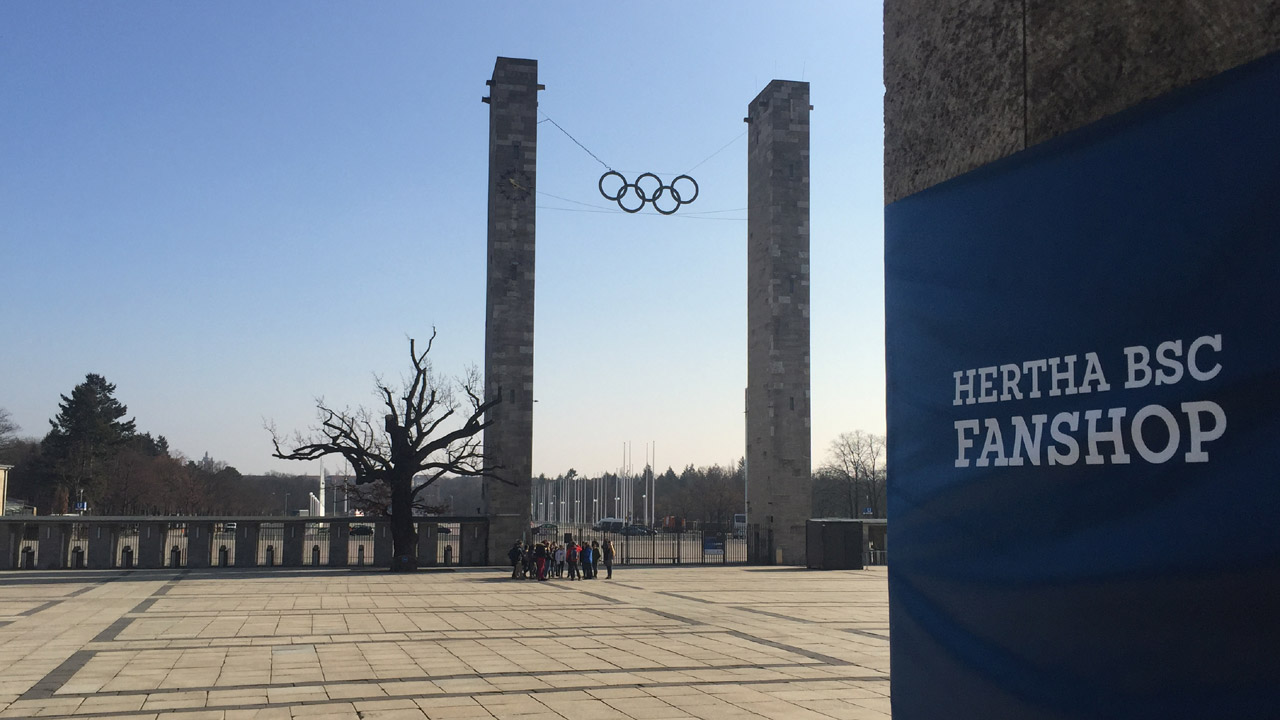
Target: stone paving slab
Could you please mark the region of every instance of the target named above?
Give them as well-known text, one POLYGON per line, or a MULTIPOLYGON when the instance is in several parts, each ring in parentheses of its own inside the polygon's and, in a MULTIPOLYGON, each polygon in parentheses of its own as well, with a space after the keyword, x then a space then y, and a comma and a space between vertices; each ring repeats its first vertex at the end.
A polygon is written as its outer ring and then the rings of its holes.
POLYGON ((292 719, 465 718, 658 720, 679 718, 878 719, 890 717, 887 584, 885 569, 819 572, 799 568, 715 567, 617 568, 614 580, 514 581, 504 569, 481 569, 403 574, 348 569, 155 571, 16 571, 0 573, 0 718, 292 719))

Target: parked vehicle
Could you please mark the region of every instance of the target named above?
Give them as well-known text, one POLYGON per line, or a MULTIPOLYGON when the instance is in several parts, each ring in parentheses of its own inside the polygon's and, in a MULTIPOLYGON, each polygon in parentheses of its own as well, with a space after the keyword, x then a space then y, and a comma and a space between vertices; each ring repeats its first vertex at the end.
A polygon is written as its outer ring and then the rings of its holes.
POLYGON ((593 527, 593 530, 600 532, 619 533, 628 525, 623 519, 608 517, 603 519, 593 527))
POLYGON ((532 529, 533 533, 539 535, 547 534, 548 535, 555 535, 558 531, 558 526, 553 523, 544 523, 532 529))
POLYGON ((355 525, 350 528, 349 535, 354 536, 364 536, 373 535, 373 527, 366 525, 355 525))
POLYGON ((654 535, 655 531, 653 529, 639 525, 628 525, 621 529, 621 534, 625 536, 643 536, 654 535))
POLYGON ((747 514, 735 514, 733 518, 733 536, 736 538, 746 538, 747 522, 747 514))

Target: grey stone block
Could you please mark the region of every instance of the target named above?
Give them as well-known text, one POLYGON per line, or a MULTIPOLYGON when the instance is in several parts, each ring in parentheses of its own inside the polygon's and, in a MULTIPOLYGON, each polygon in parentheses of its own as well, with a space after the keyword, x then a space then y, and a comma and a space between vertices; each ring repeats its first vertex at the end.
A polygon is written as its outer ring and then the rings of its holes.
POLYGON ((71 526, 67 524, 47 524, 40 526, 37 553, 37 561, 39 569, 63 569, 66 565, 66 559, 71 531, 71 526))
POLYGON ((207 568, 211 565, 214 524, 210 522, 194 522, 187 525, 187 555, 185 559, 187 568, 207 568))
POLYGON ((346 522, 330 522, 329 538, 330 546, 329 550, 328 565, 332 567, 346 567, 349 563, 349 542, 350 524, 346 522))
POLYGON ((285 567, 299 567, 303 565, 306 522, 291 521, 284 524, 284 530, 283 547, 281 555, 281 565, 285 567))
POLYGON ((373 539, 373 564, 378 567, 391 567, 394 547, 390 524, 386 522, 380 522, 375 525, 373 539))
POLYGON ((1158 2, 1131 0, 1030 0, 1026 3, 1028 144, 1038 143, 1280 49, 1280 3, 1243 0, 1165 0, 1158 2))
POLYGON ((417 551, 419 566, 436 566, 439 562, 437 553, 438 543, 438 523, 422 521, 418 523, 418 530, 419 542, 417 551))
POLYGON ((885 94, 884 191, 887 204, 1022 149, 1025 144, 1022 4, 1005 0, 886 0, 884 7, 884 72, 885 94))
POLYGON ((885 204, 1181 87, 1280 50, 1280 3, 1243 0, 1027 0, 1021 3, 993 0, 886 0, 884 11, 885 151, 885 204))
POLYGON ((169 548, 166 547, 167 523, 152 523, 142 523, 139 528, 137 567, 144 569, 150 569, 163 568, 169 548))
POLYGON ((22 523, 0 523, 0 570, 11 570, 18 567, 18 553, 24 528, 22 523))
POLYGON ((239 522, 236 533, 235 546, 235 567, 240 568, 249 568, 258 566, 257 554, 260 535, 260 522, 239 522))

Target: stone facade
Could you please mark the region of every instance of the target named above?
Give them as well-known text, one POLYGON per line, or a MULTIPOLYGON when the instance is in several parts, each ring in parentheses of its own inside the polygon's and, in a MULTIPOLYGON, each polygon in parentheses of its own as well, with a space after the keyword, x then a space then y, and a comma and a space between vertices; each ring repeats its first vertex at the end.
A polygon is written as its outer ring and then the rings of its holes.
POLYGON ((999 0, 887 0, 884 9, 885 153, 885 200, 886 204, 978 167, 1140 103, 1280 49, 1280 3, 1245 0, 1026 0, 1018 4, 999 0))
POLYGON ((809 166, 809 90, 808 83, 774 80, 750 103, 748 110, 748 357, 747 422, 748 521, 771 536, 784 564, 805 564, 806 523, 811 513, 810 347, 809 166))
POLYGON ((504 564, 506 549, 528 529, 532 460, 536 193, 537 109, 537 61, 498 57, 489 87, 490 139, 488 209, 487 295, 484 375, 487 393, 501 395, 502 400, 486 418, 494 423, 483 432, 486 464, 502 468, 497 472, 505 482, 485 479, 484 498, 491 524, 488 539, 488 563, 504 564))

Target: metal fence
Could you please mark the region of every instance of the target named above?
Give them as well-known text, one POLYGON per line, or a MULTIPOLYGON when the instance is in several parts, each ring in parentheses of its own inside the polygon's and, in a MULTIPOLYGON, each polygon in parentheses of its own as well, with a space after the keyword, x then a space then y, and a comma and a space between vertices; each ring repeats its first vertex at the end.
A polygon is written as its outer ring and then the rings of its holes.
MULTIPOLYGON (((0 569, 103 569, 215 567, 387 567, 390 563, 392 545, 387 521, 348 518, 182 518, 0 518, 0 569)), ((772 532, 752 524, 743 534, 699 532, 604 532, 588 526, 545 525, 528 531, 525 541, 550 540, 562 545, 568 536, 578 541, 614 542, 616 565, 660 565, 772 564, 776 559, 772 532)), ((426 566, 484 565, 487 520, 483 518, 419 519, 419 561, 426 566)), ((884 528, 879 528, 874 542, 866 545, 863 556, 864 566, 888 564, 884 528)))
MULTIPOLYGON (((313 519, 225 518, 99 518, 26 517, 0 519, 0 569, 100 569, 238 567, 386 566, 393 551, 389 525, 385 520, 338 518, 313 519)), ((463 519, 470 528, 487 525, 486 518, 451 518, 448 523, 424 518, 417 520, 421 532, 426 533, 418 548, 426 565, 476 564, 476 546, 487 542, 486 532, 467 531, 470 554, 464 554, 463 519)))
POLYGON ((436 554, 437 564, 444 566, 457 566, 461 557, 460 547, 461 533, 461 525, 457 523, 441 523, 437 525, 436 548, 436 554))
POLYGON ((613 563, 623 565, 738 564, 748 563, 748 550, 746 540, 722 534, 705 534, 694 532, 676 533, 630 534, 598 531, 589 526, 558 525, 551 527, 545 525, 531 530, 526 537, 527 541, 540 542, 546 539, 563 545, 567 535, 580 542, 602 542, 607 539, 613 541, 616 555, 613 563))

